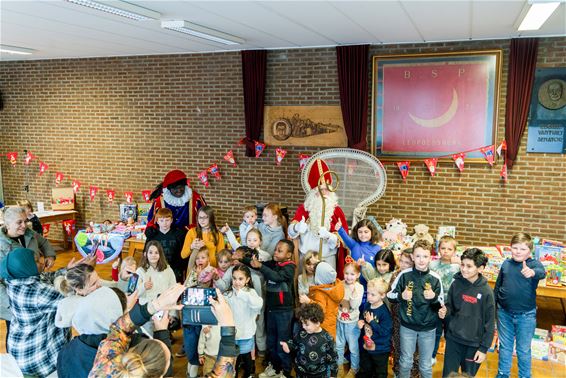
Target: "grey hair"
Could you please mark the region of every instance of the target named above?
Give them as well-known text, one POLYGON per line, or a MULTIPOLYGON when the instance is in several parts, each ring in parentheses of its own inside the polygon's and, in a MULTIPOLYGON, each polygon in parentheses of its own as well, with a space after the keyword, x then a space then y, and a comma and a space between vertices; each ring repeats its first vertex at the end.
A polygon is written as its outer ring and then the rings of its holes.
POLYGON ((4 224, 7 225, 18 219, 21 215, 26 215, 26 211, 23 207, 15 206, 9 206, 11 207, 6 207, 3 211, 3 216, 4 224))

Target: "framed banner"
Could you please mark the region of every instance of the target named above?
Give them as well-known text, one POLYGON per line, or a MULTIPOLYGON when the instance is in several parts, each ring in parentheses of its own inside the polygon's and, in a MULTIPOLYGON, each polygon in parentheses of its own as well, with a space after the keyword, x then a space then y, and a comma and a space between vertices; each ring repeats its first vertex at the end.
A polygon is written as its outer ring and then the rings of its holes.
POLYGON ((385 160, 419 160, 432 157, 449 158, 452 153, 466 152, 466 161, 486 162, 479 148, 496 144, 499 88, 501 72, 501 50, 386 56, 373 56, 372 123, 372 152, 379 158, 385 160))

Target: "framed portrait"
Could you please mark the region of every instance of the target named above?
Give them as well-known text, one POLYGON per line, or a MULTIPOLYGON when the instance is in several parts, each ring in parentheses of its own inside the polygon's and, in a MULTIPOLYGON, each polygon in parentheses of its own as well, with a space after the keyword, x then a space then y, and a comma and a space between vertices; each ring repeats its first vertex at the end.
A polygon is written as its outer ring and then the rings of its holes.
POLYGON ((420 160, 433 157, 449 159, 453 153, 466 152, 466 161, 477 162, 486 162, 478 148, 495 144, 498 112, 498 102, 501 71, 501 50, 385 56, 373 56, 372 99, 372 152, 379 158, 385 160, 420 160))

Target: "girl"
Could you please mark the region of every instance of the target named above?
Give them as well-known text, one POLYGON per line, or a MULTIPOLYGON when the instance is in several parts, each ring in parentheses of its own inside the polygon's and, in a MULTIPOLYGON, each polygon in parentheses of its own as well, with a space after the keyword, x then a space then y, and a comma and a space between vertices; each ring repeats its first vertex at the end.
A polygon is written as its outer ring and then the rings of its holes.
POLYGON ((54 285, 63 295, 67 296, 74 295, 85 296, 102 286, 102 282, 95 269, 92 265, 81 263, 68 270, 67 271, 64 276, 57 277, 54 281, 54 285))
POLYGON ((211 265, 216 267, 216 253, 225 247, 223 246, 225 245, 223 236, 216 227, 214 211, 210 206, 204 206, 198 210, 197 224, 196 227, 190 229, 185 239, 181 253, 181 258, 186 258, 190 256, 192 252, 199 251, 202 247, 206 247, 209 253, 209 260, 211 265))
POLYGON ((314 285, 314 277, 316 266, 320 261, 319 259, 318 252, 314 251, 309 251, 304 255, 302 265, 302 273, 298 277, 298 291, 299 295, 303 294, 308 295, 309 291, 309 287, 314 285))
POLYGON ((223 277, 226 271, 232 264, 232 255, 229 249, 224 249, 219 252, 218 252, 216 256, 218 267, 216 270, 216 275, 215 279, 218 279, 223 277))
POLYGON ((287 239, 287 220, 283 215, 279 206, 274 203, 270 203, 265 206, 262 215, 262 220, 264 221, 257 226, 263 237, 261 248, 273 256, 276 245, 281 239, 287 239))
MULTIPOLYGON (((258 257, 259 261, 263 262, 267 261, 272 260, 272 255, 265 251, 260 248, 263 239, 262 234, 257 228, 253 228, 248 230, 246 236, 246 246, 257 251, 258 251, 258 257)), ((221 230, 222 233, 226 233, 229 241, 231 245, 234 250, 238 249, 241 245, 236 239, 234 234, 227 223, 221 230)))
POLYGON ((363 261, 360 259, 359 263, 363 263, 362 268, 362 274, 364 278, 368 281, 374 278, 380 278, 389 284, 391 280, 392 275, 396 268, 396 263, 394 253, 389 249, 384 249, 379 251, 375 257, 375 270, 370 263, 363 261))
POLYGON ((344 374, 344 361, 345 363, 344 353, 345 345, 348 344, 348 348, 350 352, 350 369, 346 376, 348 378, 354 378, 359 368, 360 361, 358 340, 360 335, 360 330, 357 326, 357 322, 360 314, 359 310, 362 300, 364 289, 362 285, 358 282, 360 275, 360 269, 356 262, 347 256, 344 271, 344 297, 339 306, 337 328, 336 349, 338 356, 338 367, 339 371, 338 376, 343 378, 344 374))
POLYGON ((172 269, 167 263, 162 246, 158 241, 153 240, 147 243, 141 260, 140 265, 136 272, 139 276, 137 288, 139 295, 139 303, 143 305, 153 300, 165 290, 173 285, 176 281, 175 275, 172 269))
POLYGON ((263 300, 256 292, 253 287, 250 269, 244 265, 236 265, 232 271, 232 289, 226 295, 226 299, 230 306, 233 313, 237 314, 235 319, 236 333, 236 343, 239 347, 239 354, 236 366, 240 363, 243 365, 244 373, 243 377, 253 377, 252 373, 253 371, 252 352, 255 345, 254 337, 256 330, 256 322, 250 320, 255 319, 259 314, 263 305, 263 300))

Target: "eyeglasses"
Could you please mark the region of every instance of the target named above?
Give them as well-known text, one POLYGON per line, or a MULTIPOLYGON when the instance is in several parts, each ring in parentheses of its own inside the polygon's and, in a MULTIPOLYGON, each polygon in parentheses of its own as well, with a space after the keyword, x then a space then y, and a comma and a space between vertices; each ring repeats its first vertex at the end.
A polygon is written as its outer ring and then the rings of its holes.
POLYGON ((199 221, 200 220, 204 220, 210 218, 207 216, 198 216, 199 221))

